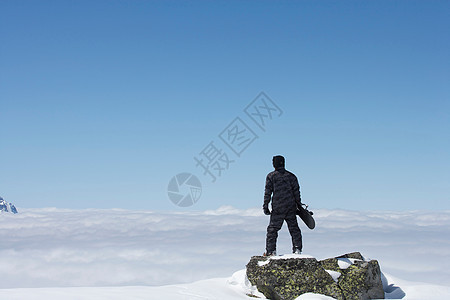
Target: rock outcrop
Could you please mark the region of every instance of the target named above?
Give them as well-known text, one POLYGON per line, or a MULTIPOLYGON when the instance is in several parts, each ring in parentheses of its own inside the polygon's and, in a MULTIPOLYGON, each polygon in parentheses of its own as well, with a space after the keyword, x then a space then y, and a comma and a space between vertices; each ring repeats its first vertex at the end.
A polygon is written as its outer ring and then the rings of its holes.
POLYGON ((291 300, 307 292, 326 295, 339 300, 383 299, 384 295, 379 264, 376 260, 366 261, 358 251, 333 258, 318 261, 314 258, 303 256, 287 256, 273 257, 253 256, 247 265, 247 277, 251 284, 268 298, 274 300, 291 300))

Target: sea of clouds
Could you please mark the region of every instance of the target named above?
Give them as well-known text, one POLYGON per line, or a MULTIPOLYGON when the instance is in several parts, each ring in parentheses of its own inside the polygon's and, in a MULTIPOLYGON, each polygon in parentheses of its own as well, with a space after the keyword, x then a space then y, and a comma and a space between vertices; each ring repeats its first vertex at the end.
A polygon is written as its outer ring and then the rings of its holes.
MULTIPOLYGON (((238 270, 243 269, 252 255, 260 255, 264 252, 266 228, 269 220, 259 209, 238 210, 231 207, 223 207, 213 211, 183 212, 135 211, 119 209, 102 210, 98 209, 72 210, 48 208, 44 209, 21 209, 19 215, 0 213, 0 288, 103 286, 126 286, 135 285, 157 286, 192 282, 197 280, 229 276, 238 270)), ((383 272, 405 280, 450 286, 450 211, 434 212, 413 211, 403 212, 350 211, 338 210, 316 210, 315 215, 317 226, 315 230, 309 230, 301 223, 304 245, 303 253, 321 259, 359 250, 366 258, 378 259, 383 272)), ((278 241, 278 253, 289 253, 291 249, 290 235, 284 225, 278 241)))

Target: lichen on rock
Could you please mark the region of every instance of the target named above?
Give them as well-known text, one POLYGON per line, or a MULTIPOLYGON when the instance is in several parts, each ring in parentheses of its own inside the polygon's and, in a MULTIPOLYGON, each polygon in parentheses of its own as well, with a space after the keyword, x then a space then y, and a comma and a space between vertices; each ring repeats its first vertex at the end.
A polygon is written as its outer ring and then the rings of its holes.
POLYGON ((247 265, 247 279, 262 293, 269 299, 280 300, 289 300, 294 299, 301 295, 308 292, 326 295, 339 300, 356 299, 380 299, 384 298, 384 293, 381 281, 381 272, 377 260, 365 261, 362 255, 358 252, 354 252, 337 257, 323 260, 319 262, 315 258, 307 257, 294 258, 290 257, 285 259, 257 256, 252 257, 247 265), (345 259, 350 262, 344 269, 339 267, 339 259, 345 259), (332 272, 338 272, 342 275, 333 277, 329 274, 335 274, 332 272))
POLYGON ((306 258, 272 259, 260 256, 253 256, 247 266, 247 276, 250 282, 257 287, 260 292, 270 299, 287 299, 294 299, 300 295, 307 292, 322 294, 343 300, 343 294, 337 284, 315 258, 306 258), (259 264, 260 261, 269 262, 264 264, 259 264))
POLYGON ((343 271, 344 275, 339 278, 338 283, 339 286, 343 292, 346 299, 380 299, 384 298, 384 292, 381 280, 381 273, 379 265, 375 259, 370 261, 356 261, 347 269, 343 271))

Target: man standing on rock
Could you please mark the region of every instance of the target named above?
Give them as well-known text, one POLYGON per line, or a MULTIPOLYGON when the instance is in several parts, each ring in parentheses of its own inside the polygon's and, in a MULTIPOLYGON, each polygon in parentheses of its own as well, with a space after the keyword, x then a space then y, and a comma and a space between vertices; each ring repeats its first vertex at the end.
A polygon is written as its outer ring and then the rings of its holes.
POLYGON ((276 255, 276 244, 278 233, 282 226, 285 220, 292 238, 293 253, 297 254, 301 254, 302 248, 302 236, 297 221, 296 213, 297 209, 301 207, 300 188, 297 178, 294 174, 285 169, 285 158, 282 156, 273 156, 273 166, 275 170, 269 173, 266 178, 263 209, 265 214, 270 216, 270 222, 267 228, 266 245, 266 249, 265 256, 269 256, 276 255), (269 210, 269 204, 272 200, 272 211, 269 210))

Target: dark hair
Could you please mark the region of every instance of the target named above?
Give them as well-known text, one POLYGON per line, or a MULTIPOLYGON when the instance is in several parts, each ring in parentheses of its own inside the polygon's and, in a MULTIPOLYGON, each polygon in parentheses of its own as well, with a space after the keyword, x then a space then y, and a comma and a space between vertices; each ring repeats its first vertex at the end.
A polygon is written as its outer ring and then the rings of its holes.
POLYGON ((279 155, 273 157, 273 167, 276 168, 285 167, 285 158, 283 156, 279 155))

